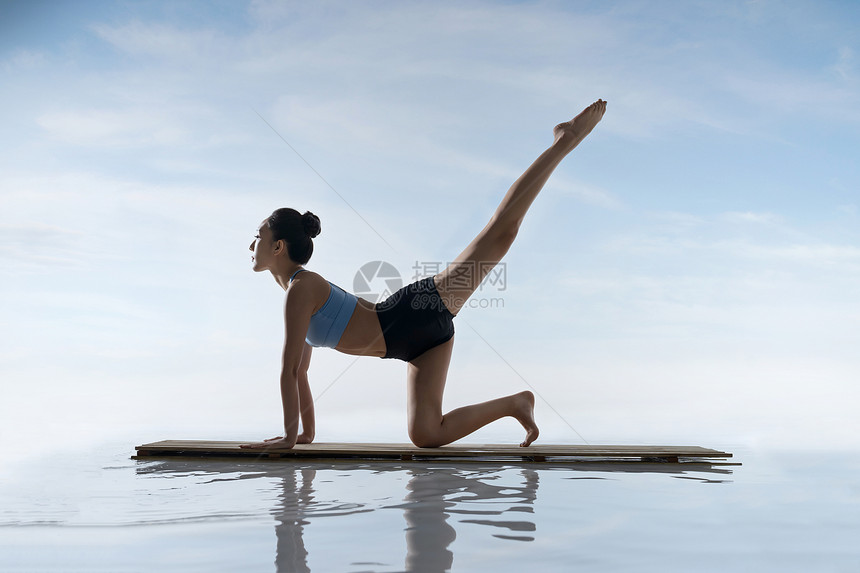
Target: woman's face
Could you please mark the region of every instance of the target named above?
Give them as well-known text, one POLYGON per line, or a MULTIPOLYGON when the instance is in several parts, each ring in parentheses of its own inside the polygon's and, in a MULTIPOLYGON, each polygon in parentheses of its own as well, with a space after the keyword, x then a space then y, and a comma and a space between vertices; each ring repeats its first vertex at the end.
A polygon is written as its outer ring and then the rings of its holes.
POLYGON ((252 268, 256 273, 268 269, 274 254, 274 247, 272 243, 272 233, 268 226, 267 222, 264 220, 258 228, 253 241, 248 249, 253 253, 251 258, 252 264, 252 268))

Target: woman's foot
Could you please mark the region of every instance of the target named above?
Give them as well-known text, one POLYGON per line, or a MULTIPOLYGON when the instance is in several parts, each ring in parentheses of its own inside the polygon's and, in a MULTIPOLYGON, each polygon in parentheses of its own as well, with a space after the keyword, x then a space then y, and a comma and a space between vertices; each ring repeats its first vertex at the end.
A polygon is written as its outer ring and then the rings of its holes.
POLYGON ((538 438, 539 434, 539 430, 534 419, 534 407, 535 399, 533 393, 529 391, 525 391, 518 394, 514 395, 515 403, 515 411, 514 416, 523 426, 526 431, 526 439, 519 445, 523 447, 528 446, 538 438))
POLYGON ((600 99, 586 108, 578 115, 570 121, 562 123, 556 126, 553 131, 554 135, 554 144, 562 145, 569 151, 576 147, 593 129, 602 118, 606 109, 606 102, 600 99))

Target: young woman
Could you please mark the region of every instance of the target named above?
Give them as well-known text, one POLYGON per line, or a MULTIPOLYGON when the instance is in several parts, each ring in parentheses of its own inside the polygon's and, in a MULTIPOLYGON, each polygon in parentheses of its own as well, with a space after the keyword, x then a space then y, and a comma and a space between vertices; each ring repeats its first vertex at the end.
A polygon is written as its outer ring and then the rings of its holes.
POLYGON ((320 221, 313 213, 280 208, 262 222, 250 247, 254 271, 270 271, 278 284, 286 291, 285 310, 286 336, 283 351, 280 383, 284 420, 284 436, 242 446, 247 448, 292 447, 298 443, 311 443, 314 437, 315 425, 312 396, 307 375, 313 346, 326 346, 348 354, 400 359, 407 362, 408 432, 413 443, 420 447, 436 447, 451 443, 504 416, 516 417, 527 433, 521 446, 529 446, 540 434, 533 415, 534 395, 527 391, 442 413, 442 401, 453 345, 453 320, 485 277, 509 250, 529 207, 561 161, 588 135, 604 115, 607 103, 599 99, 570 121, 555 126, 553 142, 511 187, 485 227, 444 271, 400 289, 384 301, 374 305, 347 292, 304 267, 313 252, 312 239, 320 233, 320 221))

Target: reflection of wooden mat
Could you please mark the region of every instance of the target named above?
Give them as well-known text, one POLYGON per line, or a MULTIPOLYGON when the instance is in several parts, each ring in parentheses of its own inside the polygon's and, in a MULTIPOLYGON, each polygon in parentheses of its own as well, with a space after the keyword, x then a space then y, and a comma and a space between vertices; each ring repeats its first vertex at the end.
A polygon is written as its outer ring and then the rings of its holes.
POLYGON ((238 446, 246 442, 230 441, 167 440, 138 446, 135 458, 164 457, 239 457, 247 459, 308 459, 396 460, 400 461, 417 460, 442 460, 477 461, 498 460, 523 462, 598 460, 657 461, 678 462, 681 458, 700 459, 733 457, 731 453, 695 446, 574 445, 533 445, 526 448, 509 445, 454 444, 438 448, 418 448, 410 444, 328 443, 297 445, 292 449, 272 448, 261 450, 242 449, 238 446))

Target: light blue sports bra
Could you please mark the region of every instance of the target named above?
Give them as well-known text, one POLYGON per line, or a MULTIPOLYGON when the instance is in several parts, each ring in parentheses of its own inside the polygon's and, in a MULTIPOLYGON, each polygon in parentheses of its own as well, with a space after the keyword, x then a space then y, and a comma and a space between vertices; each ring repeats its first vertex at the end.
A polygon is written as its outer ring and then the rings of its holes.
MULTIPOLYGON (((306 337, 306 342, 312 346, 335 348, 341 338, 354 311, 358 298, 353 294, 347 292, 333 283, 329 282, 331 288, 328 298, 322 307, 312 315, 306 337)), ((307 269, 299 269, 289 278, 290 284, 296 275, 307 269)))

